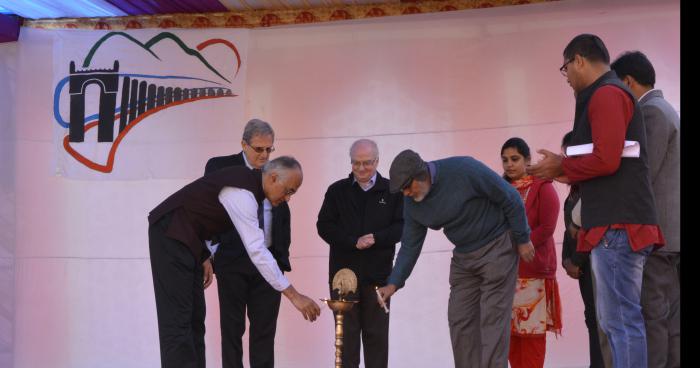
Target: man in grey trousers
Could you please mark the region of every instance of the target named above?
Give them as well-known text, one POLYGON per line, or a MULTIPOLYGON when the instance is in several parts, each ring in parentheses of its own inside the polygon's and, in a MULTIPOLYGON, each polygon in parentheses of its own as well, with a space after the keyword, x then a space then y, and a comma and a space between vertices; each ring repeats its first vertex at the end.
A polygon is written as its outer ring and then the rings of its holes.
POLYGON ((630 89, 641 105, 646 130, 648 159, 652 184, 660 227, 666 240, 666 245, 649 256, 644 267, 641 298, 642 310, 645 322, 647 340, 648 368, 680 367, 680 284, 679 279, 680 257, 680 120, 676 111, 663 97, 662 91, 654 88, 655 82, 655 71, 652 64, 644 54, 638 51, 624 53, 611 64, 611 68, 630 89))
POLYGON ((454 157, 428 162, 423 161, 417 153, 411 150, 403 150, 393 161, 390 168, 390 191, 404 193, 404 224, 400 251, 386 285, 378 290, 385 302, 405 283, 417 261, 429 227, 434 230, 441 229, 455 246, 451 263, 449 279, 451 288, 448 307, 448 317, 455 367, 507 367, 509 347, 511 313, 517 275, 519 254, 527 263, 533 260, 535 251, 530 239, 530 232, 523 203, 517 191, 497 174, 482 163, 469 156, 454 157))

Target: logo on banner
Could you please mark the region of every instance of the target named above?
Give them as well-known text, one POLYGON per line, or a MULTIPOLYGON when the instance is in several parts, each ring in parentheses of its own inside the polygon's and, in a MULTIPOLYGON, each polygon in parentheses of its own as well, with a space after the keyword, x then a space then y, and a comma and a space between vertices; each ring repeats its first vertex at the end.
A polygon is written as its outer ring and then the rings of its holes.
MULTIPOLYGON (((124 138, 134 127, 158 113, 169 108, 208 99, 229 98, 237 96, 230 88, 231 80, 214 67, 200 52, 212 45, 223 45, 231 49, 237 63, 233 79, 241 68, 241 57, 234 44, 224 39, 208 39, 191 48, 173 33, 167 32, 160 33, 144 43, 123 32, 110 32, 95 43, 79 67, 73 59, 67 66, 68 74, 57 83, 54 90, 54 118, 61 127, 68 129, 68 134, 63 138, 62 145, 65 150, 72 158, 92 170, 109 174, 113 169, 115 157, 120 144, 124 138), (96 52, 112 37, 122 37, 141 48, 157 60, 162 60, 151 48, 163 40, 173 40, 186 58, 195 58, 204 71, 210 75, 209 79, 184 75, 157 75, 140 73, 136 70, 120 70, 120 63, 117 57, 109 67, 100 69, 91 69, 91 63, 96 52), (79 145, 87 143, 86 136, 94 137, 92 129, 96 129, 96 141, 111 143, 106 162, 96 162, 96 158, 89 158, 78 150, 79 145), (100 89, 98 106, 86 106, 86 88, 91 85, 95 85, 100 89), (67 120, 60 113, 62 91, 68 87, 70 111, 67 120), (118 131, 115 137, 115 125, 118 121, 118 131)), ((129 56, 121 55, 122 61, 129 56)))

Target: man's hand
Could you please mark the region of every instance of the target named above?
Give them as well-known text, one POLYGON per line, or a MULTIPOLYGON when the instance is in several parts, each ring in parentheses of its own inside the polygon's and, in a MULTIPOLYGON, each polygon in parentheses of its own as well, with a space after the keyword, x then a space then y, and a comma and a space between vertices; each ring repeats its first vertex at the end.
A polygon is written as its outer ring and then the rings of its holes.
POLYGON ((532 242, 528 241, 527 243, 519 244, 518 247, 518 251, 522 259, 527 262, 531 262, 534 258, 535 252, 534 246, 533 246, 532 242))
POLYGON ((356 248, 361 250, 366 249, 372 246, 375 242, 374 237, 372 233, 361 236, 356 243, 356 248))
POLYGON ((313 300, 306 296, 297 292, 291 284, 287 289, 283 290, 282 292, 302 314, 304 319, 312 322, 316 320, 317 316, 319 316, 321 311, 320 307, 313 300))
POLYGON ((547 179, 552 179, 564 177, 564 174, 562 166, 562 161, 563 157, 545 149, 541 149, 537 151, 544 157, 537 163, 526 168, 527 173, 534 176, 547 179))
POLYGON ((381 296, 382 301, 381 299, 380 305, 385 304, 396 291, 397 289, 395 285, 391 284, 386 284, 388 285, 378 288, 377 290, 381 296))
POLYGON ((209 258, 203 262, 203 287, 204 289, 208 288, 211 284, 213 280, 213 269, 211 261, 211 258, 209 258))
POLYGON ((574 279, 579 279, 582 274, 582 270, 576 265, 570 260, 572 259, 566 258, 562 263, 562 265, 566 271, 568 276, 569 276, 574 279))

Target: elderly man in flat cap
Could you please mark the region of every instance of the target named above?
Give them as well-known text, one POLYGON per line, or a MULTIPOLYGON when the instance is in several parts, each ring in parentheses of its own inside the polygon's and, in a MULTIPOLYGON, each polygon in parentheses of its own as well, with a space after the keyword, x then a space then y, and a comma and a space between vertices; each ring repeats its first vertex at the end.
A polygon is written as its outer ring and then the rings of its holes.
POLYGON ((378 290, 386 302, 405 283, 418 259, 428 228, 442 230, 455 247, 451 262, 449 280, 451 288, 448 307, 448 317, 455 367, 508 367, 508 358, 511 314, 519 256, 529 263, 534 257, 534 248, 530 240, 530 232, 523 203, 517 191, 496 173, 472 157, 462 156, 426 162, 413 150, 403 150, 393 161, 390 168, 390 191, 404 193, 404 224, 400 251, 386 285, 378 290))

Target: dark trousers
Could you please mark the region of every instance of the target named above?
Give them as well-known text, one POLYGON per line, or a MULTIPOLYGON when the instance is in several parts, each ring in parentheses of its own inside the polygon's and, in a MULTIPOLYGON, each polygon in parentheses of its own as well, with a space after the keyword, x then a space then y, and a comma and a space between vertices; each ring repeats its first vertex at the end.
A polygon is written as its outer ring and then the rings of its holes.
POLYGON ((647 259, 644 269, 641 299, 643 316, 644 316, 647 338, 648 368, 680 367, 680 286, 678 274, 678 269, 680 262, 680 253, 654 252, 647 259))
POLYGON ((231 259, 223 256, 215 257, 217 282, 220 310, 220 317, 222 356, 222 363, 224 368, 243 368, 243 357, 242 337, 246 328, 246 312, 250 323, 249 344, 249 359, 251 368, 269 368, 274 367, 274 343, 277 319, 281 300, 281 293, 272 288, 255 267, 249 257, 244 256, 231 259))
POLYGON ((164 235, 171 216, 167 215, 149 227, 149 248, 156 303, 161 357, 161 367, 166 368, 205 368, 205 345, 204 341, 205 327, 205 303, 203 285, 203 271, 201 263, 195 260, 194 256, 185 245, 164 235))
POLYGON ((584 305, 584 313, 585 323, 588 330, 590 368, 605 368, 604 360, 602 355, 597 322, 593 286, 593 279, 590 264, 590 262, 586 262, 582 269, 582 274, 578 280, 580 291, 584 305))
MULTIPOLYGON (((379 304, 377 300, 377 296, 374 285, 358 286, 358 299, 350 299, 360 301, 349 311, 344 313, 343 326, 343 344, 342 359, 344 368, 358 368, 360 363, 360 345, 362 344, 364 355, 364 368, 386 368, 388 364, 388 348, 389 316, 379 304)), ((331 298, 337 297, 337 292, 331 291, 331 298)))

